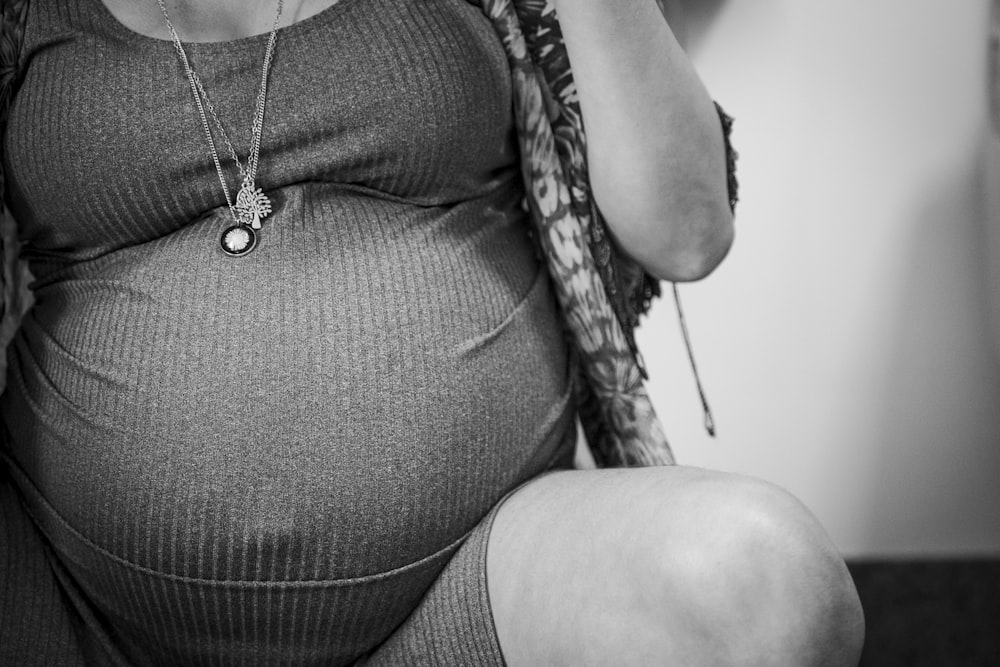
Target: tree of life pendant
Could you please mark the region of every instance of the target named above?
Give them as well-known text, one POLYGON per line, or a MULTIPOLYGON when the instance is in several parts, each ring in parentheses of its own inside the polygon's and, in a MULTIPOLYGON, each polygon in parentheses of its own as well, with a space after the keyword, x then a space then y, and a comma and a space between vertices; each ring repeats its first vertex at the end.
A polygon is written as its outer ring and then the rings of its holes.
POLYGON ((258 231, 261 227, 261 219, 270 214, 272 210, 271 202, 261 189, 256 187, 248 175, 244 177, 234 208, 241 224, 248 225, 258 231))

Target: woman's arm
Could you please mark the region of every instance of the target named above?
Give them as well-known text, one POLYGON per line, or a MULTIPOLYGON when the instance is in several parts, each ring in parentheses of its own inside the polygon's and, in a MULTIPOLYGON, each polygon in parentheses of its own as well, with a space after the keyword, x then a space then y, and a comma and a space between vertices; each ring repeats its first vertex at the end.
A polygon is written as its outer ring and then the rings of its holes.
POLYGON ((554 0, 573 69, 588 139, 588 162, 595 199, 619 248, 655 276, 672 281, 694 281, 707 275, 722 261, 732 243, 733 227, 727 189, 725 149, 718 112, 654 0, 554 0))

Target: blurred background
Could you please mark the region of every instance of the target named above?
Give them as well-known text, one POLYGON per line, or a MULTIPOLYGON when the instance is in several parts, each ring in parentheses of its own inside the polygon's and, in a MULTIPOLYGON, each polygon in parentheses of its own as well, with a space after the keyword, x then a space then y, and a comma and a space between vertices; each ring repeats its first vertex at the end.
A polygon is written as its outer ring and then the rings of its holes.
POLYGON ((886 588, 889 602, 868 599, 870 664, 1000 664, 1000 402, 1000 122, 995 122, 997 12, 988 0, 881 0, 832 3, 819 0, 685 1, 689 50, 713 97, 734 117, 741 193, 734 250, 714 275, 681 291, 697 359, 716 418, 718 439, 707 437, 670 297, 658 304, 639 332, 655 404, 681 463, 758 475, 792 490, 818 515, 851 563, 860 589, 886 588), (949 615, 967 630, 980 623, 993 639, 965 635, 940 638, 951 646, 928 651, 927 636, 949 615), (877 660, 873 640, 888 642, 892 633, 910 633, 909 647, 890 648, 877 660), (886 623, 902 622, 905 595, 919 609, 914 624, 890 632, 886 623))

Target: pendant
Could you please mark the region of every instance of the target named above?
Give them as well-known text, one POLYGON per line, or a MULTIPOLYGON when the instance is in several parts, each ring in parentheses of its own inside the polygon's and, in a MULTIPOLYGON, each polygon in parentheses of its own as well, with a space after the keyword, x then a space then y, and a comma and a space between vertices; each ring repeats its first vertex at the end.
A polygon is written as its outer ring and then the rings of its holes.
POLYGON ((224 230, 220 239, 220 243, 223 251, 228 255, 238 257, 245 255, 252 251, 255 247, 257 243, 257 236, 252 227, 245 224, 237 224, 224 230))
POLYGON ((260 188, 255 188, 253 183, 247 175, 243 180, 234 206, 239 220, 244 225, 248 225, 254 229, 261 229, 261 219, 270 214, 273 208, 269 199, 260 188))

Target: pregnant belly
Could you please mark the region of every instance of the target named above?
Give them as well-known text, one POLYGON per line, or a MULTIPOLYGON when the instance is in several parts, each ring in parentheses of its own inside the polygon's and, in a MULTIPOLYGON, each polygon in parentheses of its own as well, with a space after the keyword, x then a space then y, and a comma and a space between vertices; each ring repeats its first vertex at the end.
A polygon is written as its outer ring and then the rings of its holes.
POLYGON ((466 532, 507 489, 544 469, 570 425, 566 357, 548 283, 520 229, 509 223, 469 226, 463 210, 434 211, 408 207, 395 235, 352 234, 346 219, 333 240, 330 235, 272 222, 257 251, 237 261, 215 254, 216 221, 200 222, 148 247, 126 249, 40 287, 36 304, 12 350, 10 390, 2 403, 15 460, 48 503, 81 537, 125 560, 157 571, 199 578, 252 579, 261 576, 295 579, 356 577, 398 568, 440 550, 466 532), (427 238, 447 232, 448 254, 428 249, 427 238), (297 571, 261 567, 261 563, 300 563, 297 571))

